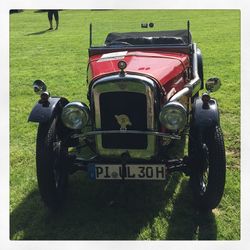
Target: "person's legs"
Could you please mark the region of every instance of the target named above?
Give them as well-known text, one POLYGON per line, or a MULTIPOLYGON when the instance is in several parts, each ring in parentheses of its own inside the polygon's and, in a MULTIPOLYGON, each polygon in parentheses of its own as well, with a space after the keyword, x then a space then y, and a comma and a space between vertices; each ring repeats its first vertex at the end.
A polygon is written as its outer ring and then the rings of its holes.
POLYGON ((48 17, 50 26, 49 30, 52 30, 53 29, 52 20, 53 11, 49 10, 48 11, 48 17))
POLYGON ((56 23, 56 29, 58 29, 59 21, 59 17, 58 12, 56 9, 54 12, 54 16, 56 23))

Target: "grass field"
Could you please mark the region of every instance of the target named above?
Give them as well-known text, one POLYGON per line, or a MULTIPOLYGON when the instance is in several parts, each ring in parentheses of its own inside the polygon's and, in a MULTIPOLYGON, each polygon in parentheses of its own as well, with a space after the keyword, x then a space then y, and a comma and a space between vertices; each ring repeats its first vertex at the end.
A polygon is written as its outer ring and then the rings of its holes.
POLYGON ((214 10, 176 11, 159 10, 151 11, 140 10, 134 11, 95 11, 65 10, 60 12, 60 30, 47 32, 48 24, 46 13, 36 13, 32 10, 10 15, 10 180, 10 238, 15 240, 19 239, 87 239, 92 240, 99 239, 118 240, 122 239, 161 240, 178 239, 182 240, 201 239, 240 240, 240 12, 234 10, 218 11, 214 10), (158 21, 165 22, 168 28, 183 28, 187 19, 191 21, 192 38, 199 46, 203 52, 205 78, 216 75, 220 77, 223 85, 220 90, 213 95, 218 100, 221 114, 221 124, 224 133, 227 158, 227 175, 225 193, 220 205, 209 214, 196 213, 192 205, 192 199, 187 177, 177 174, 170 177, 167 183, 126 183, 121 186, 117 182, 109 183, 92 182, 81 172, 75 174, 70 177, 69 193, 65 207, 61 212, 55 215, 50 214, 41 201, 37 187, 35 168, 35 145, 37 124, 27 123, 28 116, 38 97, 33 93, 32 84, 35 79, 44 79, 52 95, 64 96, 71 100, 79 100, 86 101, 86 77, 87 51, 89 38, 88 23, 93 21, 95 42, 103 41, 107 28, 100 24, 106 21, 113 26, 119 19, 124 21, 123 30, 127 27, 130 32, 143 21, 158 21), (130 20, 127 24, 125 20, 130 20))

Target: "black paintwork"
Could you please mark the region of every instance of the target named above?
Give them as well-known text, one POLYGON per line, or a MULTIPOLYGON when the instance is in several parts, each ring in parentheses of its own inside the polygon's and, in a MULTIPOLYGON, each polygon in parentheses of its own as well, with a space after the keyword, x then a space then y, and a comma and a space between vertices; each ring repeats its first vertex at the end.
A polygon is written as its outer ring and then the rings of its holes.
POLYGON ((51 97, 48 99, 48 103, 44 103, 38 102, 33 108, 29 116, 28 121, 34 122, 45 123, 49 121, 59 109, 66 105, 68 102, 65 98, 59 97, 51 97))
POLYGON ((197 129, 202 130, 208 128, 210 128, 216 125, 219 125, 220 121, 219 117, 219 113, 217 104, 216 100, 212 99, 209 101, 208 105, 204 105, 203 101, 202 101, 201 97, 199 97, 195 99, 193 105, 192 122, 192 126, 193 126, 197 129))

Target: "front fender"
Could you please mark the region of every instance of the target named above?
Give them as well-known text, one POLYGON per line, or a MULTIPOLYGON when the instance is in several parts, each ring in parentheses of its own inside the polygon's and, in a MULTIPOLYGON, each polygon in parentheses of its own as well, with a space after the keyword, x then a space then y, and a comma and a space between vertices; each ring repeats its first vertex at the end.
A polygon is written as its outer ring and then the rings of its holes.
POLYGON ((44 123, 48 122, 53 118, 55 114, 61 110, 68 102, 68 100, 62 97, 51 97, 48 99, 48 103, 45 104, 47 105, 40 103, 41 102, 36 103, 31 112, 28 119, 29 122, 33 122, 44 123))
POLYGON ((195 128, 199 130, 203 130, 220 124, 220 119, 218 107, 217 103, 215 99, 211 99, 209 102, 207 107, 204 106, 202 99, 199 97, 194 100, 194 101, 192 109, 192 119, 191 123, 195 128))

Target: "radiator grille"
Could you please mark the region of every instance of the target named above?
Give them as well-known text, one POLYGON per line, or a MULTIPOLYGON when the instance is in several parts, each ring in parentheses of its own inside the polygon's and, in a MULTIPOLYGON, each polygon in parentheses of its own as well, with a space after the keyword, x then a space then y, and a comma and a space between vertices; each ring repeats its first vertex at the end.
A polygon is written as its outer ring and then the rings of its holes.
MULTIPOLYGON (((132 92, 108 92, 100 94, 100 104, 101 126, 102 130, 120 130, 121 127, 118 122, 116 116, 122 115, 126 115, 132 124, 127 126, 127 130, 136 130, 143 131, 147 130, 147 100, 145 94, 132 92)), ((126 134, 103 134, 102 137, 102 144, 103 148, 120 149, 146 149, 148 143, 146 135, 126 134)))

